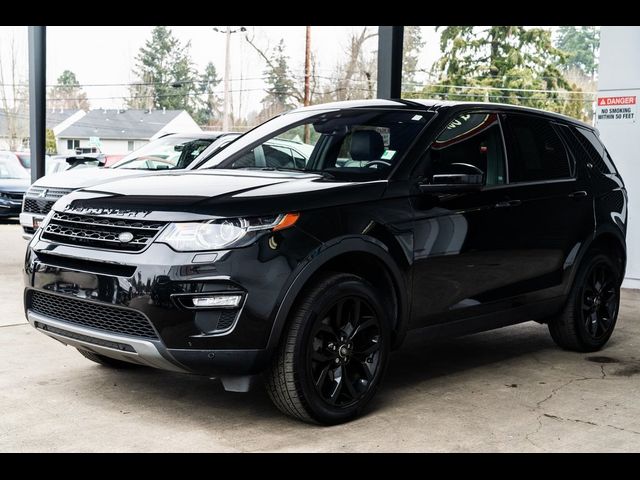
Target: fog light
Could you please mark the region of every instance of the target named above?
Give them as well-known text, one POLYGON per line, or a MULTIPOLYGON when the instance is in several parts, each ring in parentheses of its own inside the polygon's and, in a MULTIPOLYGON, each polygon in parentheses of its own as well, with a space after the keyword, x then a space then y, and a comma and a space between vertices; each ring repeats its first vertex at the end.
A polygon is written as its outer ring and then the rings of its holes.
POLYGON ((196 307, 212 307, 231 308, 238 307, 240 303, 242 296, 237 294, 232 295, 221 295, 201 296, 192 298, 193 304, 196 307))

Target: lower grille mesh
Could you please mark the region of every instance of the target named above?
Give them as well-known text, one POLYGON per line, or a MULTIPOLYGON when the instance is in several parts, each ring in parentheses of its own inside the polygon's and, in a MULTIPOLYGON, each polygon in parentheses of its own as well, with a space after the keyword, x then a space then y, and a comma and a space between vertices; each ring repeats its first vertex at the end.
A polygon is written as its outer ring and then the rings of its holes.
POLYGON ((140 312, 129 309, 97 304, 89 301, 36 291, 30 291, 28 298, 28 308, 33 311, 60 321, 92 328, 107 332, 154 339, 158 338, 148 319, 140 312))

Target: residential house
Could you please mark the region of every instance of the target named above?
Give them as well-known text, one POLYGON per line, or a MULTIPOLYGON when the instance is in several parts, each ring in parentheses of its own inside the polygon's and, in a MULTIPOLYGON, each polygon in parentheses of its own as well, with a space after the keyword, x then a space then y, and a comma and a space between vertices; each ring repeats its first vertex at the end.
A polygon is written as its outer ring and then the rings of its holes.
MULTIPOLYGON (((0 111, 0 150, 10 150, 10 144, 9 138, 10 134, 10 119, 13 119, 13 134, 16 138, 18 146, 20 151, 29 149, 29 115, 27 111, 22 111, 12 114, 9 118, 6 112, 0 111)), ((45 124, 47 129, 51 129, 56 136, 62 131, 78 120, 85 116, 86 112, 82 110, 46 110, 45 124)))
POLYGON ((169 133, 187 133, 200 132, 201 129, 186 110, 119 110, 97 109, 88 112, 84 117, 57 133, 57 150, 59 154, 73 154, 77 148, 89 148, 97 145, 102 153, 109 154, 125 154, 140 147, 149 141, 169 133))

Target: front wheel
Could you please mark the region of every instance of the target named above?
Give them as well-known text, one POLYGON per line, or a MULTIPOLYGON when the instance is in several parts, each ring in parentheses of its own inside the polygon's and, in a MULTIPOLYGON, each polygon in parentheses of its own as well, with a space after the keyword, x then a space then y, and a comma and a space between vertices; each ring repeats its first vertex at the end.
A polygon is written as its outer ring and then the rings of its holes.
POLYGON ((303 295, 294 311, 266 379, 269 396, 277 407, 287 415, 308 422, 324 424, 335 424, 348 421, 358 416, 374 395, 385 369, 389 352, 389 319, 374 287, 362 278, 349 274, 331 274, 321 279, 303 295))
POLYGON ((584 261, 576 275, 575 281, 564 310, 559 316, 550 320, 548 325, 552 337, 556 344, 565 349, 583 352, 592 352, 601 349, 609 339, 613 332, 617 320, 620 298, 620 287, 621 273, 609 256, 595 251, 584 261))

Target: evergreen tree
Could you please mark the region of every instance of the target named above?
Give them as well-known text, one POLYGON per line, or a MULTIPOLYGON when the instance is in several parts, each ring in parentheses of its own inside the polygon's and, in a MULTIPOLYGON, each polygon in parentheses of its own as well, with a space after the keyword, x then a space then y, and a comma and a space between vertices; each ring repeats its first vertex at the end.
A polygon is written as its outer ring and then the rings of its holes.
POLYGON ((155 26, 152 32, 151 39, 146 41, 136 57, 136 63, 133 73, 140 81, 130 87, 130 98, 126 101, 131 108, 144 109, 186 109, 191 115, 195 111, 198 101, 197 97, 199 93, 198 76, 194 68, 190 54, 190 41, 183 45, 166 26, 155 26))
POLYGON ((404 26, 403 46, 402 87, 403 92, 413 92, 415 89, 415 78, 418 61, 420 53, 425 44, 422 38, 420 26, 404 26))
POLYGON ((557 47, 568 55, 565 65, 566 69, 576 68, 580 70, 587 76, 593 79, 597 73, 598 67, 598 61, 597 57, 599 48, 600 38, 600 34, 599 27, 593 26, 560 26, 558 32, 557 47))
POLYGON ((272 53, 270 60, 264 73, 266 77, 267 88, 266 89, 267 95, 262 101, 267 109, 281 112, 293 107, 292 97, 295 93, 294 81, 288 65, 289 58, 286 54, 284 48, 284 41, 282 38, 272 53))
POLYGON ((552 44, 551 31, 540 28, 526 28, 522 26, 491 26, 483 28, 468 26, 449 26, 443 28, 440 41, 443 54, 433 67, 438 85, 429 87, 424 92, 432 96, 439 96, 447 99, 489 101, 518 104, 562 112, 566 111, 572 86, 566 81, 560 68, 564 63, 566 55, 552 44))
POLYGON ((202 100, 194 118, 199 125, 210 125, 216 118, 220 116, 221 110, 221 100, 215 92, 215 88, 220 84, 221 80, 218 76, 217 71, 212 62, 209 62, 199 80, 199 89, 202 100))
POLYGON ((47 102, 50 109, 77 110, 81 109, 87 111, 91 108, 88 101, 87 96, 73 72, 69 70, 65 70, 57 79, 57 84, 49 90, 47 102))

